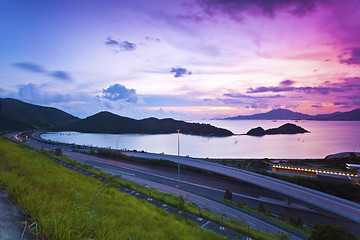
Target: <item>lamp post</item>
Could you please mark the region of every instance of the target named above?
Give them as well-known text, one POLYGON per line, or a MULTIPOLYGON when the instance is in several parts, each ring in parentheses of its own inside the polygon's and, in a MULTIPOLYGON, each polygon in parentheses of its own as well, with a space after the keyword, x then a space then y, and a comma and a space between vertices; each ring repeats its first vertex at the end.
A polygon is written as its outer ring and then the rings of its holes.
POLYGON ((180 148, 179 141, 179 134, 180 130, 177 130, 178 134, 178 186, 180 189, 180 161, 179 163, 180 158, 179 153, 179 146, 180 148))
POLYGON ((118 136, 116 133, 116 156, 118 156, 118 136))

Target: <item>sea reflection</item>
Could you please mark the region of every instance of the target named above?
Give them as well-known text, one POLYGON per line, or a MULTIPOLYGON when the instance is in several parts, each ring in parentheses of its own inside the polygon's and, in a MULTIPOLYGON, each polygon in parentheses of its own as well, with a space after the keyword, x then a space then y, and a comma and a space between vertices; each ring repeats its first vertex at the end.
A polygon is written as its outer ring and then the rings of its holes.
MULTIPOLYGON (((285 123, 289 122, 294 123, 310 131, 310 133, 291 135, 269 135, 261 137, 257 137, 242 135, 236 135, 228 137, 205 137, 185 135, 180 134, 180 155, 185 156, 209 158, 279 158, 286 159, 309 158, 323 158, 327 155, 339 152, 360 152, 360 122, 326 121, 275 121, 253 120, 227 121, 217 121, 202 121, 205 123, 209 123, 215 126, 226 128, 237 134, 243 134, 252 128, 260 126, 265 129, 278 127, 285 123)), ((177 134, 141 135, 143 134, 122 134, 118 136, 118 149, 134 150, 177 155, 177 134)), ((89 145, 116 149, 116 135, 110 134, 91 134, 62 132, 60 133, 49 133, 41 135, 43 138, 61 142, 89 145)))

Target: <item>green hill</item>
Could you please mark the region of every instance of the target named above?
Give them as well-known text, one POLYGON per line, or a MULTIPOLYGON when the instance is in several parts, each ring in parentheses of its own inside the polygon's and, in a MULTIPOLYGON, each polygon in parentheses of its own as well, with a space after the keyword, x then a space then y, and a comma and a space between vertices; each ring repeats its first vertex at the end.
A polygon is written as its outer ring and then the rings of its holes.
POLYGON ((208 136, 230 136, 234 134, 230 131, 225 129, 218 128, 208 124, 192 123, 172 119, 168 118, 166 119, 148 118, 140 120, 137 120, 125 117, 119 116, 109 112, 101 112, 79 121, 69 123, 54 127, 52 130, 57 131, 73 131, 91 133, 102 133, 125 134, 137 133, 142 134, 163 134, 176 133, 178 129, 184 134, 208 136))
POLYGON ((23 102, 22 101, 10 98, 0 98, 0 131, 15 131, 28 130, 40 128, 47 128, 51 126, 62 124, 76 120, 78 120, 78 118, 56 108, 39 106, 23 102))

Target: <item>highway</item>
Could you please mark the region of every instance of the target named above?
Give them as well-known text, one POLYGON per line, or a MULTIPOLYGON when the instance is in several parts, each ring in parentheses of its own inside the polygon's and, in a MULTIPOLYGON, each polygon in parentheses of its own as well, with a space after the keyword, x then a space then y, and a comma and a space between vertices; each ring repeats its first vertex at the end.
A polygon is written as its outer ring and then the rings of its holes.
MULTIPOLYGON (((69 158, 77 160, 84 163, 89 164, 113 174, 121 174, 123 178, 134 181, 139 184, 146 184, 146 186, 154 188, 164 192, 171 193, 176 195, 180 194, 188 197, 190 201, 194 202, 202 208, 207 208, 221 215, 224 214, 230 218, 240 220, 239 216, 246 221, 249 226, 257 228, 270 233, 275 234, 279 231, 286 232, 287 229, 280 226, 273 225, 263 221, 262 219, 245 213, 241 210, 234 209, 234 207, 224 205, 224 204, 215 200, 223 198, 224 190, 206 185, 190 182, 195 179, 199 180, 201 177, 197 177, 187 173, 182 174, 181 189, 176 187, 177 183, 177 172, 170 172, 166 169, 159 168, 155 169, 144 165, 132 164, 128 162, 121 162, 101 157, 85 155, 80 153, 66 151, 65 153, 69 158)), ((214 178, 208 177, 203 180, 202 184, 206 181, 215 182, 214 178)), ((292 235, 291 239, 306 239, 299 234, 299 236, 292 235)), ((286 233, 294 234, 294 232, 288 232, 286 233)))
MULTIPOLYGON (((168 171, 163 169, 155 169, 148 166, 136 164, 132 164, 128 162, 121 162, 101 157, 69 151, 65 147, 62 152, 68 156, 68 157, 83 163, 89 164, 114 174, 121 174, 123 178, 134 181, 139 184, 145 184, 149 187, 153 187, 164 192, 176 194, 181 194, 184 196, 188 196, 189 200, 197 204, 202 208, 206 208, 221 215, 224 214, 231 218, 240 219, 238 218, 244 219, 247 225, 257 228, 270 233, 275 234, 279 231, 291 234, 291 239, 307 239, 304 235, 297 233, 292 230, 275 223, 267 223, 270 221, 260 217, 253 214, 245 214, 243 210, 239 209, 235 209, 231 206, 227 206, 214 198, 222 199, 225 190, 199 184, 195 184, 187 181, 187 179, 192 179, 194 176, 190 174, 182 174, 183 179, 181 183, 181 189, 176 187, 177 181, 176 176, 178 175, 174 172, 173 176, 169 175, 168 171)), ((29 139, 29 141, 25 144, 39 149, 42 148, 52 150, 60 146, 52 146, 29 139)), ((209 178, 202 181, 205 182, 216 182, 216 179, 209 178)), ((199 175, 197 179, 202 178, 199 175)))
MULTIPOLYGON (((225 189, 230 189, 233 193, 233 200, 237 202, 241 202, 253 207, 256 209, 260 201, 264 201, 271 212, 276 214, 288 212, 294 216, 302 216, 303 222, 310 222, 331 223, 337 225, 344 225, 350 230, 360 234, 360 224, 341 218, 320 209, 312 208, 308 205, 300 202, 294 201, 292 206, 287 205, 282 199, 286 196, 255 186, 255 185, 229 178, 224 178, 201 173, 196 173, 189 171, 182 171, 181 176, 181 189, 186 190, 187 194, 191 193, 213 199, 222 199, 225 189)), ((176 169, 152 166, 147 165, 109 159, 103 157, 91 156, 73 152, 65 153, 71 158, 115 174, 120 174, 125 178, 136 181, 137 183, 146 184, 162 191, 170 193, 174 193, 178 190, 177 185, 177 173, 176 169)), ((226 213, 229 216, 233 216, 237 217, 240 215, 232 210, 234 212, 226 213)), ((211 205, 199 203, 196 203, 202 206, 211 206, 211 205)), ((260 225, 250 225, 256 227, 260 225)), ((216 212, 222 213, 220 210, 216 212)))
MULTIPOLYGON (((200 205, 208 208, 219 213, 224 213, 228 216, 236 218, 240 216, 245 219, 247 224, 254 227, 263 229, 269 232, 276 233, 279 229, 251 216, 249 216, 228 206, 226 206, 211 199, 222 199, 225 189, 232 189, 234 200, 238 202, 243 202, 256 208, 260 199, 266 203, 269 200, 267 205, 273 213, 285 212, 294 214, 295 216, 300 215, 303 217, 303 221, 312 220, 325 223, 330 222, 337 224, 346 225, 349 230, 359 233, 358 229, 360 225, 328 214, 320 211, 320 213, 310 209, 309 206, 297 204, 293 206, 284 206, 284 195, 275 193, 261 187, 255 187, 252 182, 251 184, 229 178, 220 178, 217 176, 186 172, 182 172, 181 177, 181 190, 176 187, 177 181, 177 174, 176 169, 167 169, 138 164, 122 161, 117 161, 100 157, 91 156, 84 154, 67 151, 64 147, 65 153, 71 158, 87 164, 90 164, 112 173, 121 174, 124 178, 135 181, 138 183, 153 187, 162 191, 176 194, 179 193, 186 196, 188 195, 190 200, 200 205), (274 204, 278 201, 278 205, 274 204)), ((150 158, 165 159, 177 161, 178 157, 172 156, 127 152, 122 152, 130 155, 150 158)), ((54 146, 49 145, 30 140, 28 144, 38 148, 47 148, 54 149, 54 146)), ((213 164, 196 159, 180 158, 181 163, 185 164, 189 161, 212 166, 213 164)), ((293 236, 292 239, 301 239, 293 236)), ((219 164, 219 167, 225 167, 219 164)))
POLYGON ((193 158, 179 157, 175 156, 133 152, 121 152, 125 155, 147 158, 164 159, 175 162, 180 161, 180 164, 199 168, 210 171, 242 181, 248 182, 253 184, 301 201, 338 215, 353 221, 360 223, 360 204, 317 191, 287 182, 251 172, 231 167, 193 158))

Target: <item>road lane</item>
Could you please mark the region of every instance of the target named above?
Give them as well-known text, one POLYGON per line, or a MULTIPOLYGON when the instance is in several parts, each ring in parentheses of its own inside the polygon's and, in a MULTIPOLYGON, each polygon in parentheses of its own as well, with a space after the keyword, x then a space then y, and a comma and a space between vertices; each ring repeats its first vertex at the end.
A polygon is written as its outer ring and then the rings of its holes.
MULTIPOLYGON (((75 159, 85 161, 90 159, 108 162, 109 163, 114 162, 114 160, 110 160, 99 157, 91 156, 83 154, 70 152, 69 154, 73 154, 72 155, 73 158, 75 154, 76 155, 75 159)), ((40 148, 39 146, 41 146, 45 148, 54 149, 60 146, 50 146, 49 148, 47 144, 46 144, 29 141, 29 142, 32 146, 40 148)), ((135 168, 144 171, 149 171, 149 168, 147 168, 143 166, 135 166, 132 164, 122 162, 121 163, 130 168, 135 168)), ((148 158, 166 159, 167 156, 154 154, 145 154, 148 158), (150 155, 151 157, 148 156, 150 155)), ((173 156, 169 156, 176 159, 177 162, 177 157, 173 156)), ((185 160, 191 160, 193 159, 189 159, 185 158, 185 160)), ((221 198, 221 195, 223 195, 223 193, 221 193, 219 198, 221 198)), ((71 148, 65 147, 65 149, 69 149, 71 148)), ((144 157, 144 154, 141 154, 142 157, 144 157)), ((225 166, 219 165, 223 168, 225 166)), ((194 186, 193 182, 192 184, 192 188, 194 186)), ((205 164, 210 164, 206 162, 205 162, 205 164)), ((176 184, 174 179, 174 185, 176 184)), ((164 184, 164 185, 168 184, 169 186, 169 183, 164 184)), ((147 179, 143 179, 142 181, 143 181, 147 179)), ((139 182, 139 178, 137 178, 138 180, 139 182)), ((184 159, 180 160, 183 161, 183 160, 184 159)), ((197 158, 196 161, 198 161, 197 158)), ((191 190, 194 191, 194 189, 191 190)), ((152 171, 151 169, 150 172, 152 171)))
POLYGON ((360 224, 360 204, 343 199, 327 194, 314 190, 303 187, 283 181, 258 174, 227 166, 222 165, 198 159, 173 156, 169 155, 164 155, 133 152, 121 152, 125 155, 147 158, 162 159, 176 162, 180 161, 180 163, 185 165, 199 168, 232 177, 236 179, 254 184, 299 200, 336 214, 356 222, 360 224))

